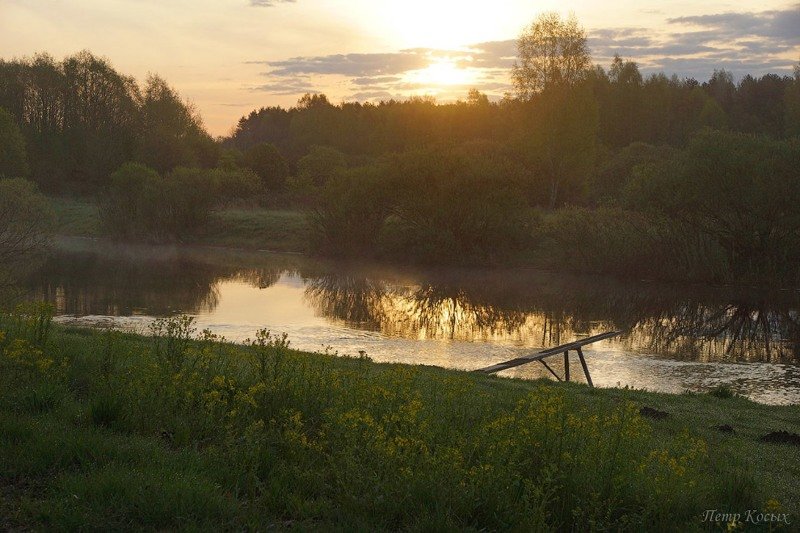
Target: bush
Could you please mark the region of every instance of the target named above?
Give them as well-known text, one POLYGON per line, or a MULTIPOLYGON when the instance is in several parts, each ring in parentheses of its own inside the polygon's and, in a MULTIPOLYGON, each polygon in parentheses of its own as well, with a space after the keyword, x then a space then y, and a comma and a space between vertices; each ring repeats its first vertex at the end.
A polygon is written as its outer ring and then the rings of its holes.
POLYGON ((382 183, 383 169, 377 166, 354 169, 340 175, 329 181, 320 193, 322 198, 319 205, 312 212, 309 220, 311 231, 310 245, 313 251, 327 255, 340 256, 355 254, 370 254, 374 253, 379 232, 389 211, 389 204, 386 190, 382 183))
POLYGON ((159 241, 168 238, 163 222, 166 216, 163 180, 155 170, 138 163, 126 163, 110 177, 110 184, 100 202, 100 213, 101 223, 105 231, 114 237, 126 240, 142 239, 159 241))
POLYGON ((325 146, 313 146, 307 155, 301 158, 298 162, 298 178, 304 181, 308 181, 317 186, 323 185, 331 179, 339 172, 347 167, 345 155, 333 148, 325 146))
POLYGON ((55 216, 49 201, 39 193, 34 183, 20 178, 0 179, 0 270, 17 266, 22 261, 46 245, 52 229, 55 216))
POLYGON ((704 131, 696 135, 685 149, 678 153, 664 165, 648 168, 630 183, 626 191, 626 204, 643 209, 657 209, 673 217, 679 217, 698 227, 703 234, 719 243, 726 253, 732 275, 738 278, 754 278, 764 280, 797 279, 800 274, 800 183, 797 172, 800 167, 800 139, 776 140, 767 137, 714 131, 704 131))
POLYGON ((672 220, 662 215, 642 213, 615 208, 592 209, 572 207, 558 210, 544 216, 542 225, 535 233, 542 259, 547 267, 567 270, 668 280, 717 280, 727 278, 728 266, 724 252, 718 243, 706 235, 699 233, 689 225, 672 220))
POLYGON ((262 195, 262 186, 260 178, 252 171, 247 169, 229 168, 219 168, 209 171, 209 178, 212 184, 217 205, 227 205, 241 203, 252 203, 262 195))
POLYGON ((26 177, 29 172, 24 138, 22 134, 13 119, 12 115, 2 108, 0 108, 0 178, 11 178, 26 177))
POLYGON ((313 220, 313 233, 316 251, 333 254, 366 253, 406 261, 429 262, 490 262, 511 256, 526 244, 530 220, 527 207, 519 188, 515 168, 510 168, 494 157, 491 144, 460 149, 444 148, 413 151, 386 158, 374 165, 353 170, 331 180, 323 190, 322 199, 313 220))
POLYGON ((143 240, 159 242, 177 240, 200 231, 206 223, 215 203, 215 186, 207 171, 196 169, 177 168, 164 179, 152 169, 137 163, 127 163, 111 176, 111 183, 100 203, 101 221, 106 232, 117 238, 128 240, 143 240))
POLYGON ((284 158, 274 145, 267 143, 262 143, 251 148, 244 155, 243 162, 245 166, 257 174, 260 178, 264 188, 272 190, 277 190, 282 188, 289 173, 289 168, 284 158))

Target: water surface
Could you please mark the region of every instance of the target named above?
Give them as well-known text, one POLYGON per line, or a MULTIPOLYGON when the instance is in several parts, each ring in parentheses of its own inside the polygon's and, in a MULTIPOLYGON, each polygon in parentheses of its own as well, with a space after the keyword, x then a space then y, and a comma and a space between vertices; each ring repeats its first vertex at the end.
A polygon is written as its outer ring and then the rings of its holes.
MULTIPOLYGON (((758 401, 777 404, 800 403, 800 293, 793 291, 764 292, 754 289, 629 282, 597 277, 570 276, 525 269, 424 269, 323 261, 296 255, 241 252, 221 249, 165 246, 124 246, 85 239, 62 239, 50 257, 28 280, 29 297, 53 301, 61 322, 99 326, 110 325, 144 331, 152 318, 183 313, 196 317, 198 328, 207 328, 234 341, 245 340, 261 328, 287 333, 294 348, 354 355, 364 350, 373 360, 433 365, 471 370, 613 328, 626 331, 620 338, 596 343, 585 350, 595 386, 627 386, 665 392, 706 391, 722 383, 758 401)), ((531 378, 550 376, 542 366, 531 364, 504 372, 511 376, 531 378)), ((577 359, 570 368, 573 379, 584 380, 577 359)), ((556 356, 551 365, 563 376, 563 361, 556 356)))

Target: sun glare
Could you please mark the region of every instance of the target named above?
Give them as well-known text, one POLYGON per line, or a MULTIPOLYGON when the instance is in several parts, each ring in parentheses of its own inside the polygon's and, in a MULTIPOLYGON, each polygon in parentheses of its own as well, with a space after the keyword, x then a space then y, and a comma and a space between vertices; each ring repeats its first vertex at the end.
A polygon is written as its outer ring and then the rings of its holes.
POLYGON ((458 86, 469 85, 475 83, 477 79, 477 75, 474 70, 466 68, 460 68, 452 59, 434 59, 428 67, 418 70, 409 72, 406 76, 406 81, 428 88, 432 88, 446 86, 458 86))
MULTIPOLYGON (((480 42, 502 38, 509 34, 515 34, 519 29, 520 22, 503 9, 488 9, 483 2, 465 2, 461 0, 407 0, 403 3, 389 2, 376 3, 374 10, 375 20, 381 21, 380 25, 387 28, 390 34, 386 36, 401 47, 426 47, 453 50, 480 42)), ((520 0, 513 0, 515 4, 520 0)))

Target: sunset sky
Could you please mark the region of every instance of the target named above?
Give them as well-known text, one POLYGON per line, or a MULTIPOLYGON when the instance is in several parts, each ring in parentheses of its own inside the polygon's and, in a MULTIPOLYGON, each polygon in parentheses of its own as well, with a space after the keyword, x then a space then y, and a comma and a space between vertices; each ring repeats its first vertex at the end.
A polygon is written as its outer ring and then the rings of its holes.
POLYGON ((455 0, 407 0, 402 2, 307 0, 0 0, 0 58, 9 59, 45 51, 58 58, 85 49, 108 58, 120 70, 143 80, 149 71, 163 76, 198 107, 210 131, 216 135, 228 134, 240 116, 259 106, 292 105, 304 92, 324 92, 333 100, 375 100, 429 94, 446 101, 461 97, 474 86, 496 99, 509 89, 508 74, 515 55, 514 40, 523 27, 543 11, 574 12, 589 34, 594 61, 606 66, 615 52, 638 62, 644 72, 663 71, 705 80, 715 68, 724 68, 736 74, 790 73, 800 58, 800 4, 766 0, 761 2, 683 1, 624 0, 614 3, 583 0, 574 2, 498 0, 492 2, 455 0))

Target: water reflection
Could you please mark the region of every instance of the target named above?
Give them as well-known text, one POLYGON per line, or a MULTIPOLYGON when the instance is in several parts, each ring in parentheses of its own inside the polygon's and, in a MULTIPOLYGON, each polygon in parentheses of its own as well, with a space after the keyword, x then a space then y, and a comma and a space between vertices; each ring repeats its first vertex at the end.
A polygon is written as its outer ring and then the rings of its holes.
POLYGON ((363 327, 406 338, 482 341, 509 341, 534 346, 550 346, 609 329, 622 329, 628 332, 621 340, 630 349, 688 360, 796 361, 800 346, 800 324, 797 301, 786 294, 759 295, 743 301, 741 294, 733 296, 730 290, 715 290, 620 283, 606 280, 602 285, 597 279, 566 278, 535 272, 515 276, 496 272, 465 275, 451 272, 447 277, 432 275, 413 285, 362 276, 330 274, 307 280, 306 298, 322 315, 342 321, 354 327, 363 327))
MULTIPOLYGON (((708 287, 628 283, 606 279, 558 275, 529 270, 418 270, 368 267, 356 264, 327 263, 296 256, 239 253, 223 250, 170 247, 121 247, 92 241, 74 240, 61 242, 61 248, 28 281, 31 297, 55 302, 59 314, 124 316, 187 313, 214 316, 232 286, 267 292, 278 283, 300 288, 302 303, 330 324, 401 339, 482 342, 521 347, 550 346, 609 329, 622 329, 628 333, 615 343, 620 350, 686 361, 746 361, 797 362, 800 349, 800 297, 797 292, 764 293, 708 287)), ((285 295, 268 303, 278 315, 284 306, 300 304, 285 295)), ((248 322, 260 323, 257 308, 241 308, 235 321, 248 316, 248 322)))

